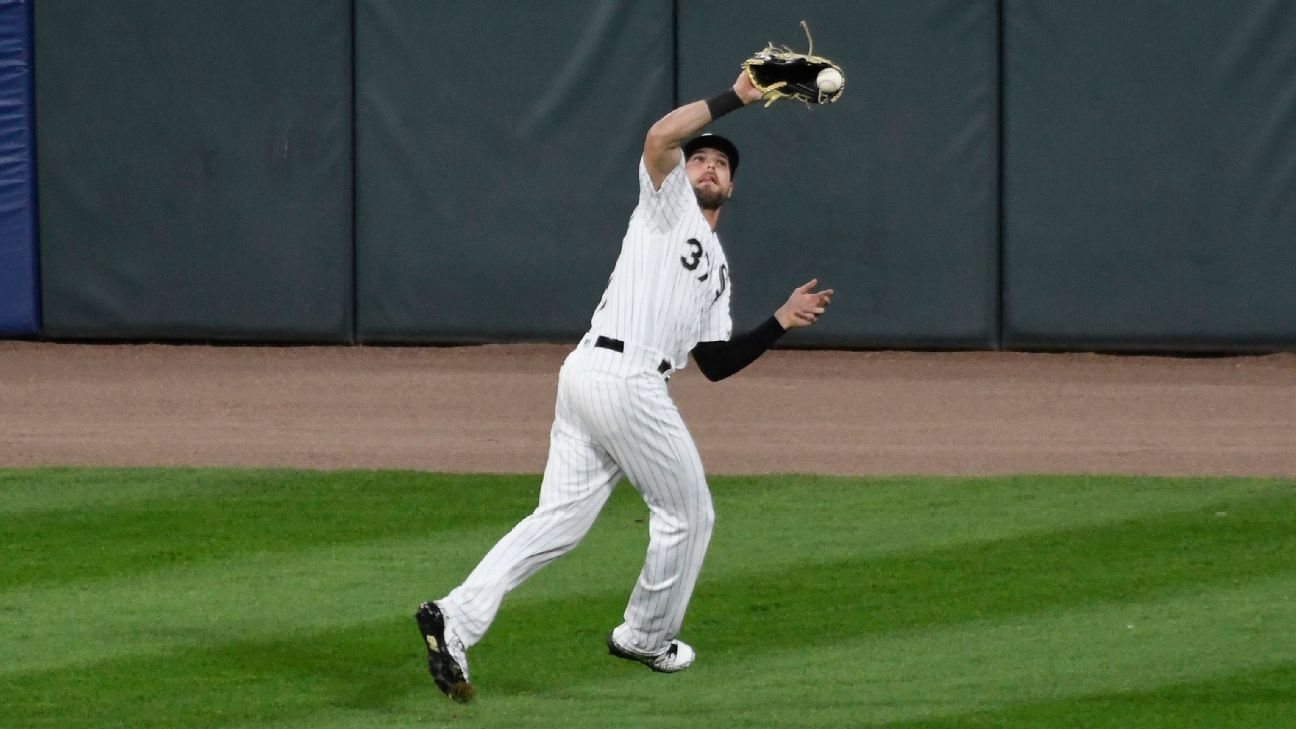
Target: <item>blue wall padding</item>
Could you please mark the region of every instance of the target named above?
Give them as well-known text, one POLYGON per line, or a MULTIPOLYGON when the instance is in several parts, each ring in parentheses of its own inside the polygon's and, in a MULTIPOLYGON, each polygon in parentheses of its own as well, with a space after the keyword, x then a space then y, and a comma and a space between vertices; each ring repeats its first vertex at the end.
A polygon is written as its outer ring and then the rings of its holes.
POLYGON ((38 333, 39 327, 34 201, 31 72, 31 30, 29 4, 26 0, 0 0, 0 335, 21 335, 38 333))

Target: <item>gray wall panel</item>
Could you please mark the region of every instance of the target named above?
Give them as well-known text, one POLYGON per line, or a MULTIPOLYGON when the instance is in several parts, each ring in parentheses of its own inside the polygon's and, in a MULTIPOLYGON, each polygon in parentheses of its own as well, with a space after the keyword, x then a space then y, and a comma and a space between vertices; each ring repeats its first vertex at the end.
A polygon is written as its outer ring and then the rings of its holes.
POLYGON ((1296 266, 1296 3, 1218 0, 1190 3, 1108 1, 1080 4, 1058 0, 1009 0, 1006 6, 1005 339, 1008 346, 1022 348, 1221 350, 1279 348, 1296 344, 1296 298, 1291 295, 1296 266))
POLYGON ((276 0, 264 3, 64 0, 35 4, 41 272, 45 333, 57 337, 349 341, 351 334, 351 94, 350 3, 346 0, 276 0))
POLYGON ((614 263, 637 195, 637 165, 647 127, 670 109, 672 94, 672 3, 668 0, 624 2, 562 0, 529 7, 502 0, 450 2, 359 0, 357 16, 358 149, 357 310, 359 337, 366 341, 479 341, 575 337, 585 330, 614 263))
POLYGON ((716 122, 713 130, 731 137, 744 153, 733 200, 722 216, 720 230, 732 268, 736 325, 741 329, 773 311, 793 288, 814 274, 838 291, 831 314, 814 327, 783 342, 872 347, 993 347, 996 341, 997 256, 997 22, 995 1, 812 1, 793 4, 772 1, 730 3, 684 0, 680 2, 680 100, 708 97, 734 81, 740 61, 770 41, 804 50, 806 41, 798 21, 807 20, 818 52, 843 64, 847 78, 845 94, 835 105, 811 109, 784 100, 769 108, 746 108, 716 122))

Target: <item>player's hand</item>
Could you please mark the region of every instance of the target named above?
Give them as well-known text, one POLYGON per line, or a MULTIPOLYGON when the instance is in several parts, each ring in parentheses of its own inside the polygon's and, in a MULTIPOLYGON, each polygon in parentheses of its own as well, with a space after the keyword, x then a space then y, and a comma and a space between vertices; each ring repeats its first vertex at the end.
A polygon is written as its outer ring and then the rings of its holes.
POLYGON ((833 295, 833 289, 825 289, 817 292, 813 290, 817 283, 817 279, 813 279, 803 285, 795 289, 785 304, 775 312, 775 317, 781 326, 786 330, 797 327, 809 326, 817 320, 818 316, 824 313, 833 295))
POLYGON ((733 86, 733 90, 744 104, 751 104, 764 98, 762 92, 754 86, 746 70, 742 69, 739 75, 733 86))

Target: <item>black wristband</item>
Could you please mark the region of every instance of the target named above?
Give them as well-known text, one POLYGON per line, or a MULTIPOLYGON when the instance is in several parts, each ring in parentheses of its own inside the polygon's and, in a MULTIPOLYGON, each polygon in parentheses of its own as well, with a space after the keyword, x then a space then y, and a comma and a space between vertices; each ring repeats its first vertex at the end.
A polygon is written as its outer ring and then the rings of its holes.
POLYGON ((736 92, 731 87, 723 92, 706 100, 706 104, 710 113, 711 119, 714 120, 728 113, 744 106, 743 102, 736 92))

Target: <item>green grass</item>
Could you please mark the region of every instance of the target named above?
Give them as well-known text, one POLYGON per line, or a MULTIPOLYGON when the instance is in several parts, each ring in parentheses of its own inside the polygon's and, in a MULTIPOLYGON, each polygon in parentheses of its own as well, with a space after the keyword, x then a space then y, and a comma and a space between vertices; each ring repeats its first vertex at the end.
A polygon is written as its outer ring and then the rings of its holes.
POLYGON ((1288 480, 1055 477, 963 479, 715 478, 717 532, 684 629, 700 660, 686 673, 667 676, 607 657, 602 636, 618 621, 646 548, 646 507, 623 483, 583 545, 511 594, 489 636, 469 654, 478 701, 455 706, 432 688, 411 614, 419 602, 448 592, 491 545, 534 505, 538 478, 379 472, 37 469, 0 472, 0 727, 658 727, 1049 727, 1296 727, 1296 482, 1288 480))

